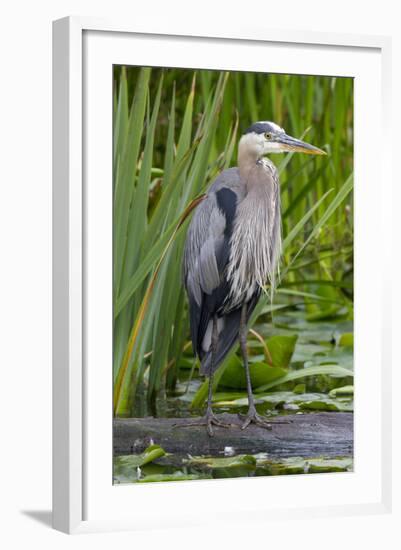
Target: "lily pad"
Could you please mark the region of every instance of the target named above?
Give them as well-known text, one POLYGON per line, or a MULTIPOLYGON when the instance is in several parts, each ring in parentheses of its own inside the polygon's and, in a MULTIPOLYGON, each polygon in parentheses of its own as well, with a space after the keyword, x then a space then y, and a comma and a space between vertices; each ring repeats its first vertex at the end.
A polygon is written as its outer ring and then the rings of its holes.
POLYGON ((340 472, 352 471, 353 465, 353 459, 346 457, 347 458, 329 459, 312 459, 308 460, 309 467, 308 468, 308 473, 340 472))
POLYGON ((345 333, 341 335, 338 341, 338 345, 344 347, 353 347, 354 340, 353 333, 345 333))
POLYGON ((146 448, 144 452, 140 454, 136 454, 119 456, 115 457, 115 464, 117 465, 135 467, 142 466, 159 458, 165 455, 166 453, 160 445, 154 444, 146 448))
POLYGON ((353 402, 341 402, 341 401, 328 398, 323 399, 307 401, 299 403, 299 407, 304 410, 321 410, 343 412, 353 412, 353 402))
POLYGON ((114 477, 120 481, 124 481, 127 479, 135 480, 137 477, 137 469, 144 465, 149 463, 165 455, 166 453, 163 448, 158 445, 150 445, 142 454, 136 454, 120 456, 116 456, 114 459, 114 477))
POLYGON ((204 466, 215 469, 220 468, 228 468, 240 466, 250 466, 252 469, 256 464, 256 458, 252 455, 238 455, 231 457, 192 457, 185 462, 190 465, 197 465, 204 466))
POLYGON ((165 455, 166 451, 159 445, 150 445, 143 453, 135 455, 116 456, 114 459, 114 473, 115 477, 121 476, 129 476, 136 475, 136 469, 165 455))
MULTIPOLYGON (((265 363, 262 362, 250 363, 250 373, 252 385, 255 388, 279 378, 285 375, 287 371, 285 369, 277 367, 272 367, 265 363)), ((236 389, 244 389, 247 387, 244 367, 240 361, 234 363, 233 361, 225 370, 220 380, 220 386, 236 389)))
MULTIPOLYGON (((282 391, 280 392, 272 392, 268 394, 259 394, 254 396, 256 404, 264 404, 270 408, 274 408, 279 405, 290 401, 295 394, 289 391, 282 391)), ((230 400, 228 394, 222 394, 226 399, 214 402, 215 407, 223 406, 225 407, 229 406, 240 407, 248 405, 248 398, 246 393, 244 392, 241 396, 230 400)), ((216 397, 220 395, 218 393, 216 397)))
MULTIPOLYGON (((334 398, 322 393, 305 393, 299 394, 289 391, 283 391, 279 392, 273 392, 255 395, 255 401, 257 405, 263 404, 267 408, 273 409, 276 408, 288 408, 288 405, 295 405, 294 410, 300 409, 303 410, 321 410, 343 412, 351 412, 353 409, 353 401, 349 398, 334 398)), ((221 400, 214 403, 215 407, 242 407, 248 405, 248 399, 245 393, 241 397, 229 400, 221 400)))
POLYGON ((267 347, 270 353, 272 360, 273 366, 283 368, 287 368, 289 365, 294 352, 296 343, 299 335, 276 335, 269 338, 266 342, 267 347))
POLYGON ((337 324, 323 323, 318 324, 311 322, 306 322, 303 315, 299 318, 292 318, 292 316, 288 316, 286 320, 283 319, 280 325, 292 331, 296 331, 299 336, 299 342, 310 343, 330 343, 333 341, 333 337, 337 324))
POLYGON ((329 458, 319 458, 305 459, 301 457, 291 457, 277 462, 262 458, 257 460, 256 475, 280 475, 303 474, 352 471, 353 463, 353 459, 349 457, 329 458))
POLYGON ((324 345, 312 343, 302 343, 298 342, 294 353, 292 359, 292 363, 302 363, 313 360, 314 356, 317 354, 326 354, 330 352, 332 348, 332 346, 328 344, 324 345))
POLYGON ((340 388, 335 388, 329 392, 329 396, 332 397, 336 397, 353 396, 354 394, 354 386, 352 385, 347 385, 349 386, 338 387, 340 388))
MULTIPOLYGON (((272 360, 273 366, 261 361, 253 362, 250 365, 250 373, 252 385, 255 389, 262 385, 267 384, 285 375, 295 348, 297 339, 297 335, 288 335, 290 336, 277 335, 270 338, 265 342, 272 360)), ((219 385, 229 388, 238 389, 244 389, 247 387, 246 382, 245 370, 241 360, 235 355, 235 359, 231 360, 224 370, 219 385)))
POLYGON ((285 475, 302 474, 307 473, 307 465, 306 461, 302 458, 298 457, 290 457, 292 458, 283 459, 279 462, 268 460, 258 460, 257 462, 256 475, 285 475))
POLYGON ((353 370, 353 359, 352 348, 346 348, 342 347, 344 348, 333 349, 327 353, 317 353, 306 362, 305 366, 319 365, 330 364, 336 364, 348 369, 353 370))
POLYGON ((256 458, 252 455, 236 455, 238 456, 224 457, 193 457, 188 461, 188 465, 202 468, 212 472, 213 478, 227 478, 248 476, 250 473, 254 473, 256 466, 256 458))
POLYGON ((338 365, 318 365, 307 367, 294 371, 290 371, 284 376, 262 386, 256 388, 255 392, 262 392, 290 381, 310 376, 314 376, 324 374, 341 377, 353 376, 353 372, 338 365))

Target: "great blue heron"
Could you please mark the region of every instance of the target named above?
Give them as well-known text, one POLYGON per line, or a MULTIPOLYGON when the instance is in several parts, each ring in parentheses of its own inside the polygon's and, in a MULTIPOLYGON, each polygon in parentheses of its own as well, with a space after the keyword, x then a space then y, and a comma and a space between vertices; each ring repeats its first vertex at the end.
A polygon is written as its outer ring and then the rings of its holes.
POLYGON ((194 421, 190 424, 206 424, 208 435, 213 435, 212 425, 226 427, 230 426, 217 418, 212 411, 213 374, 239 338, 246 376, 249 409, 241 428, 246 428, 251 422, 270 429, 269 421, 257 413, 253 396, 247 354, 247 323, 259 299, 262 288, 268 281, 273 288, 276 269, 281 250, 281 222, 279 180, 277 168, 265 155, 271 153, 294 151, 317 155, 326 154, 321 149, 287 135, 284 130, 273 122, 264 121, 255 123, 248 128, 239 141, 238 166, 223 171, 211 185, 204 200, 198 206, 188 229, 184 255, 184 281, 189 300, 190 323, 193 348, 201 362, 200 374, 210 377, 206 415, 201 421, 194 421))

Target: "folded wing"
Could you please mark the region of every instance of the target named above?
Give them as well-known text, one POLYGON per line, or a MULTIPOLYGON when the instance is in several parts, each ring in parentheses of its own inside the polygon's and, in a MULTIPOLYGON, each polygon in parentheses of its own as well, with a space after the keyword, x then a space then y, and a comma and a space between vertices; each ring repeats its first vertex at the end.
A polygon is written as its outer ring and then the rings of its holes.
MULTIPOLYGON (((237 169, 230 169, 223 172, 216 180, 209 190, 207 196, 196 209, 188 231, 184 256, 184 281, 188 295, 192 343, 194 351, 201 360, 201 374, 211 374, 211 357, 210 348, 213 316, 217 314, 219 338, 213 371, 220 364, 235 343, 238 335, 240 319, 240 309, 230 310, 227 303, 230 292, 230 288, 226 276, 226 270, 230 255, 230 244, 237 207, 242 198, 243 189, 237 169)), ((258 301, 256 295, 250 302, 251 310, 258 301)))

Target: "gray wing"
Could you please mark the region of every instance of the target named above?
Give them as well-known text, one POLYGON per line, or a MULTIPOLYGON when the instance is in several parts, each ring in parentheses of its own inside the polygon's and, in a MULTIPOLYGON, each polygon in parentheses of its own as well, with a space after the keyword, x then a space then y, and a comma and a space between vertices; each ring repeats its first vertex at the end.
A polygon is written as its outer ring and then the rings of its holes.
MULTIPOLYGON (((194 352, 202 359, 208 351, 210 346, 211 320, 221 309, 229 291, 228 283, 225 277, 226 266, 230 255, 230 240, 238 202, 242 199, 243 189, 238 170, 234 168, 225 171, 218 177, 210 188, 204 201, 197 207, 188 231, 185 245, 184 260, 184 280, 189 300, 191 335, 194 352)), ((219 333, 225 329, 223 325, 226 321, 222 320, 219 329, 219 333)))

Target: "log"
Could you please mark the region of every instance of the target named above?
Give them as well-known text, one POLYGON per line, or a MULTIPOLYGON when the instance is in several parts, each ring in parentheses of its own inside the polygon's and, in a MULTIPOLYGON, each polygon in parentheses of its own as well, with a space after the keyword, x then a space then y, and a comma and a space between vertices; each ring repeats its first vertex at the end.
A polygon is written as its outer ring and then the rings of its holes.
POLYGON ((353 456, 353 414, 340 412, 322 412, 277 416, 272 419, 272 429, 268 430, 252 424, 245 430, 240 430, 240 421, 236 415, 226 413, 218 415, 219 419, 235 424, 233 428, 214 428, 214 437, 209 437, 204 426, 185 426, 192 419, 170 418, 137 418, 115 419, 113 439, 114 454, 119 455, 140 453, 153 442, 163 447, 166 452, 182 455, 191 455, 222 456, 226 447, 232 447, 235 454, 254 454, 262 452, 273 458, 286 458, 295 456, 305 458, 322 457, 353 456), (285 421, 289 423, 276 423, 285 421))

